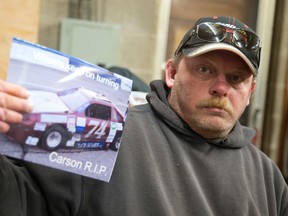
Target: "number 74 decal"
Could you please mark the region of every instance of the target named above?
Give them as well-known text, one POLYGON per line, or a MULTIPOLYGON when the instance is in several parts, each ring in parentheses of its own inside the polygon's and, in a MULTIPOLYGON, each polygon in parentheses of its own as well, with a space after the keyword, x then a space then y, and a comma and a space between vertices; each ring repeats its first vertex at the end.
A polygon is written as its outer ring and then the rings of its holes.
POLYGON ((108 123, 105 121, 104 120, 100 126, 100 121, 91 120, 88 125, 91 126, 95 125, 94 126, 84 137, 87 138, 89 138, 92 134, 97 135, 99 135, 95 138, 100 139, 103 135, 107 134, 105 133, 106 129, 108 123))

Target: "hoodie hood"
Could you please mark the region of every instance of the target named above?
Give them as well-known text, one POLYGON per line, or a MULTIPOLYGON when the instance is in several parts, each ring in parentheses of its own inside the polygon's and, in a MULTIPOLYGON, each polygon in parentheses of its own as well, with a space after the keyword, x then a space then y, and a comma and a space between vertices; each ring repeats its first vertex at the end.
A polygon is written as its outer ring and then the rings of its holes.
POLYGON ((256 135, 255 130, 243 126, 237 121, 233 129, 228 136, 222 138, 212 139, 206 139, 194 132, 190 128, 171 108, 168 102, 168 95, 170 90, 166 85, 164 81, 160 80, 155 80, 150 83, 151 91, 147 96, 147 100, 153 110, 162 120, 176 131, 180 133, 187 139, 193 139, 198 138, 202 139, 210 144, 225 148, 240 148, 250 143, 253 138, 256 135))

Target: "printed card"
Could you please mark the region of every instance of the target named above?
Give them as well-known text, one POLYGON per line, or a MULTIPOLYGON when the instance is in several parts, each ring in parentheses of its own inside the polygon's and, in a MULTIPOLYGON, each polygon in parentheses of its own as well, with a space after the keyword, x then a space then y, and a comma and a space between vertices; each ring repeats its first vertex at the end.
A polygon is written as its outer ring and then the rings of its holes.
POLYGON ((15 38, 12 42, 7 80, 24 86, 29 90, 29 100, 35 105, 32 113, 25 114, 22 123, 13 125, 7 136, 1 138, 0 153, 8 156, 93 178, 109 182, 117 156, 123 131, 130 93, 132 88, 132 81, 117 74, 112 73, 103 68, 52 49, 15 38))

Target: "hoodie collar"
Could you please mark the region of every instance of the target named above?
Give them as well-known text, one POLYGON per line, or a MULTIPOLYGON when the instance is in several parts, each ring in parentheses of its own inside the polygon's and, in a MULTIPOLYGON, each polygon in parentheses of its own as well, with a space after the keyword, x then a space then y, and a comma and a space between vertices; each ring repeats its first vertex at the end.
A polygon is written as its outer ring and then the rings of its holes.
POLYGON ((210 144, 225 148, 240 148, 250 143, 255 135, 255 131, 253 129, 242 126, 238 121, 228 136, 222 138, 212 139, 206 139, 202 137, 190 129, 190 128, 170 107, 168 100, 169 89, 166 85, 164 81, 160 80, 155 80, 150 83, 151 91, 147 96, 147 101, 151 106, 156 115, 157 115, 167 124, 172 128, 183 136, 188 139, 194 139, 196 138, 201 139, 210 144))

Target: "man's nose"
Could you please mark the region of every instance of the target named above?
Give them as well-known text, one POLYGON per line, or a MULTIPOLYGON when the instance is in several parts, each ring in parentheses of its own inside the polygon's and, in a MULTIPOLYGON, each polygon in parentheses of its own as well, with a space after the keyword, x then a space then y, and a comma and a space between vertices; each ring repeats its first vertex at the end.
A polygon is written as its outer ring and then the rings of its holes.
POLYGON ((230 84, 227 81, 227 79, 225 75, 218 75, 212 82, 209 93, 214 96, 222 97, 223 96, 227 96, 230 88, 230 84))

